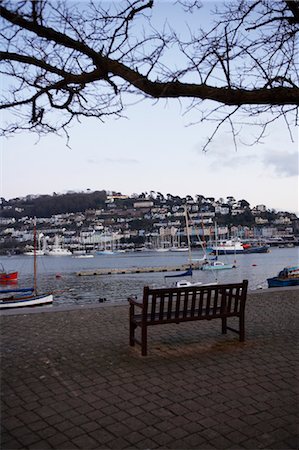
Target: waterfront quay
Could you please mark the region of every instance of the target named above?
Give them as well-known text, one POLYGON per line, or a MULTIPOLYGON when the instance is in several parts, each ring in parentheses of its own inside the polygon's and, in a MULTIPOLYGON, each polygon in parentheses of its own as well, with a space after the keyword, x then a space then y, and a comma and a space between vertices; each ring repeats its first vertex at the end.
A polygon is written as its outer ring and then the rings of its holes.
POLYGON ((190 268, 195 269, 200 269, 200 263, 192 263, 190 264, 186 264, 178 266, 171 266, 149 267, 143 267, 119 268, 117 269, 113 268, 107 269, 107 268, 88 270, 80 271, 75 274, 78 276, 85 276, 104 275, 127 274, 149 273, 172 272, 179 272, 183 270, 188 271, 190 268))
POLYGON ((242 344, 234 333, 221 334, 221 322, 217 320, 151 327, 148 339, 148 356, 142 358, 139 347, 129 347, 128 304, 63 307, 54 307, 1 312, 2 373, 1 396, 1 450, 24 449, 225 449, 298 449, 298 318, 299 288, 285 288, 249 292, 246 309, 246 341, 242 344))

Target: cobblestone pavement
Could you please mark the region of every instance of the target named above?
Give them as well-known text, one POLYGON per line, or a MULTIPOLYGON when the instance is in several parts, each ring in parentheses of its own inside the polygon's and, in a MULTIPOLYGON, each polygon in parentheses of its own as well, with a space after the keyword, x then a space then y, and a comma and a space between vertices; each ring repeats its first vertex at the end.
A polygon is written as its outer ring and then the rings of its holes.
POLYGON ((148 357, 141 357, 139 346, 133 348, 128 346, 128 305, 114 306, 99 305, 94 308, 57 312, 48 308, 48 312, 7 314, 1 316, 2 371, 1 450, 17 449, 178 449, 298 449, 296 438, 298 431, 298 383, 296 361, 298 349, 298 317, 299 289, 292 289, 250 294, 247 301, 246 318, 246 343, 240 343, 236 334, 221 335, 221 321, 201 322, 153 327, 149 328, 148 357))

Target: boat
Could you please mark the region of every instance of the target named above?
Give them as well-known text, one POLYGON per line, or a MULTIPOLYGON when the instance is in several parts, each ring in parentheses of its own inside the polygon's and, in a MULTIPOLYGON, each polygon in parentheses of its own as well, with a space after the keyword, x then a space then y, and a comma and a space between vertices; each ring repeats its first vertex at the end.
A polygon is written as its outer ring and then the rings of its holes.
POLYGON ((192 266, 191 268, 190 266, 187 270, 182 273, 177 273, 169 275, 165 275, 164 278, 176 278, 181 277, 192 276, 193 274, 192 266))
POLYGON ((72 254, 72 252, 67 249, 56 247, 58 248, 54 248, 48 252, 48 255, 51 256, 71 256, 72 254))
MULTIPOLYGON (((45 254, 46 253, 42 250, 36 250, 36 256, 44 256, 45 254)), ((33 251, 28 251, 24 252, 24 255, 29 256, 34 256, 34 251, 32 250, 33 251)))
POLYGON ((43 256, 46 254, 46 250, 47 244, 45 236, 44 237, 43 233, 39 233, 38 238, 38 244, 36 249, 29 250, 24 252, 24 255, 29 256, 35 256, 33 255, 39 256, 43 256), (41 241, 43 238, 43 243, 41 246, 41 241))
POLYGON ((8 283, 17 281, 18 276, 18 272, 17 271, 9 272, 5 271, 5 270, 2 264, 1 263, 0 276, 0 283, 8 283))
POLYGON ((24 307, 35 306, 39 306, 47 304, 51 304, 53 301, 53 295, 50 293, 46 295, 44 294, 38 295, 34 294, 30 294, 24 293, 22 295, 17 291, 16 293, 12 288, 4 298, 0 298, 0 309, 4 309, 24 307))
MULTIPOLYGON (((185 279, 184 279, 177 281, 174 283, 174 287, 181 288, 185 287, 198 286, 205 286, 210 285, 217 284, 217 282, 208 283, 204 283, 200 281, 189 281, 185 279)), ((188 270, 182 273, 169 275, 165 275, 164 278, 174 278, 190 276, 192 277, 193 273, 192 267, 191 266, 188 270)))
POLYGON ((270 247, 269 245, 251 246, 250 245, 246 248, 245 246, 244 249, 244 254, 253 253, 267 253, 270 251, 270 247))
POLYGON ((208 286, 217 285, 218 283, 217 281, 208 283, 199 282, 195 282, 184 280, 180 280, 182 281, 178 281, 175 283, 175 287, 182 288, 186 287, 199 286, 208 286))
MULTIPOLYGON (((37 258, 35 253, 34 256, 34 286, 29 288, 8 289, 0 291, 0 309, 4 309, 34 306, 38 306, 47 304, 51 304, 53 301, 53 294, 49 292, 50 293, 38 293, 37 286, 37 258)), ((34 249, 36 249, 36 220, 34 223, 34 249)))
POLYGON ((216 270, 231 269, 236 268, 236 265, 234 264, 228 264, 221 261, 216 260, 214 261, 207 261, 205 265, 204 263, 201 268, 201 270, 216 270))
POLYGON ((288 267, 282 268, 284 269, 280 271, 277 276, 271 278, 267 278, 268 288, 278 287, 295 286, 299 285, 299 266, 291 266, 293 267, 288 267))
MULTIPOLYGON (((224 240, 217 242, 217 240, 215 237, 215 245, 211 247, 210 252, 211 250, 211 253, 220 255, 227 254, 231 254, 244 253, 244 248, 242 242, 238 240, 224 240)), ((216 224, 215 226, 215 232, 216 230, 216 224)))
POLYGON ((101 248, 98 250, 96 252, 97 255, 114 255, 114 245, 113 234, 110 234, 105 232, 103 235, 101 244, 101 248))
POLYGON ((223 240, 211 247, 209 250, 214 254, 218 253, 218 255, 231 254, 238 254, 259 253, 265 253, 269 252, 269 245, 259 245, 253 246, 249 244, 244 244, 238 239, 230 239, 226 240, 223 240))
POLYGON ((73 253, 69 250, 60 246, 59 238, 56 234, 54 245, 51 250, 47 252, 47 255, 52 256, 71 256, 72 254, 73 253))
POLYGON ((94 258, 94 254, 92 253, 87 252, 85 249, 76 249, 78 250, 73 250, 72 254, 73 258, 80 258, 78 259, 87 258, 94 258))
MULTIPOLYGON (((210 251, 209 257, 202 266, 200 270, 223 270, 236 268, 236 262, 232 263, 234 264, 229 263, 225 263, 221 261, 218 260, 218 255, 223 253, 219 252, 219 248, 221 248, 221 243, 218 247, 218 238, 217 225, 215 221, 215 245, 214 249, 211 253, 210 251), (211 259, 210 254, 214 254, 216 255, 214 259, 211 259)), ((236 248, 236 246, 234 247, 234 245, 230 243, 229 248, 233 247, 236 248)), ((233 253, 236 254, 236 252, 233 253)), ((239 242, 238 240, 237 243, 239 242)))
POLYGON ((197 268, 197 269, 201 267, 202 265, 206 263, 207 259, 207 255, 206 250, 199 236, 199 233, 197 236, 199 240, 199 243, 204 253, 203 257, 201 258, 192 258, 191 242, 189 226, 189 217, 187 207, 185 206, 184 210, 185 212, 186 230, 188 250, 188 258, 190 267, 197 268))

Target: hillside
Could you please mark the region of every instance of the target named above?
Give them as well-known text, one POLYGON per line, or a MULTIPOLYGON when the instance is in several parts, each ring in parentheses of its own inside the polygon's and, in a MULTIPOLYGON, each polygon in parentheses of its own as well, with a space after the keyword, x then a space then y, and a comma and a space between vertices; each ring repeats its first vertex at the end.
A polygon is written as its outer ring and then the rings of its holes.
POLYGON ((1 204, 0 217, 12 217, 17 219, 25 216, 34 217, 45 217, 47 218, 57 214, 83 212, 88 209, 104 208, 107 197, 106 191, 102 190, 89 193, 77 193, 57 194, 36 196, 34 199, 31 195, 24 198, 17 198, 7 201, 3 198, 1 204))

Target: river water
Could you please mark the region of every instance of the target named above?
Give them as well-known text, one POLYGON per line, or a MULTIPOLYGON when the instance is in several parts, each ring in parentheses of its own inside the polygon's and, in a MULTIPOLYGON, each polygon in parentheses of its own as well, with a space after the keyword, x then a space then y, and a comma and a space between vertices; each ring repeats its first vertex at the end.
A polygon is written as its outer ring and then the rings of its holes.
MULTIPOLYGON (((188 263, 188 255, 184 253, 168 252, 164 253, 150 252, 132 252, 109 255, 96 255, 92 258, 75 258, 71 256, 58 257, 52 256, 41 256, 37 257, 38 273, 38 284, 39 292, 54 291, 54 305, 80 305, 97 303, 103 299, 110 303, 125 302, 129 295, 137 295, 139 299, 142 294, 143 286, 148 285, 152 287, 169 286, 174 283, 175 278, 165 279, 163 273, 122 274, 110 275, 78 276, 77 272, 106 268, 120 268, 170 266, 180 266, 188 263)), ((217 281, 222 282, 238 282, 244 279, 249 279, 249 290, 262 289, 267 289, 267 278, 274 276, 285 266, 298 265, 299 253, 299 248, 278 248, 272 247, 269 253, 236 255, 237 268, 228 270, 210 271, 194 270, 192 278, 188 277, 188 281, 201 281, 205 283, 217 281)), ((19 271, 19 276, 17 287, 28 287, 33 285, 33 257, 20 255, 1 257, 0 260, 6 271, 19 271)), ((234 261, 234 255, 226 255, 218 258, 224 262, 230 263, 234 261)), ((199 250, 192 252, 192 258, 202 258, 202 254, 199 250)))

